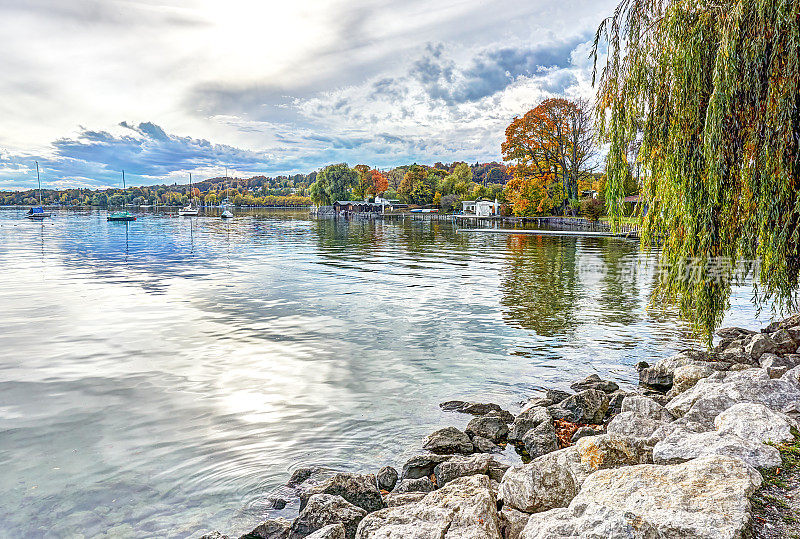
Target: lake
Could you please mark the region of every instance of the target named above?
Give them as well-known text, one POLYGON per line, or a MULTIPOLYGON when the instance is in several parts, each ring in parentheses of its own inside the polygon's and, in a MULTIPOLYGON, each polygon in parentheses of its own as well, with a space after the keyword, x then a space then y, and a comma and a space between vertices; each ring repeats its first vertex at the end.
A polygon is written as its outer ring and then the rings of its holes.
MULTIPOLYGON (((656 360, 694 342, 671 310, 648 304, 653 285, 652 266, 633 241, 613 238, 460 233, 449 221, 342 221, 309 219, 307 211, 271 210, 238 211, 234 220, 141 212, 133 224, 107 222, 105 211, 57 211, 52 219, 40 223, 23 220, 24 209, 5 208, 0 213, 0 537, 132 536, 186 537, 214 529, 243 533, 267 516, 263 498, 286 481, 294 468, 317 463, 343 470, 374 472, 387 463, 398 468, 419 448, 427 434, 445 425, 465 426, 469 417, 441 412, 437 404, 450 399, 493 401, 517 413, 519 403, 546 387, 566 388, 576 379, 595 372, 625 387, 635 382, 635 362, 656 360)), ((757 329, 769 316, 758 317, 749 303, 750 288, 736 289, 726 323, 757 329)))

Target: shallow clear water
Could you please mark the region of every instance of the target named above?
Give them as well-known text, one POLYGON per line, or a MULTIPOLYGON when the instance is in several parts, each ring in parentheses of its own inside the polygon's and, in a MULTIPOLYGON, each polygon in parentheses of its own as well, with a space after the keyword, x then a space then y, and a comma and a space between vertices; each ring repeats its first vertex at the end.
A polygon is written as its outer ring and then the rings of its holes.
MULTIPOLYGON (((240 212, 232 222, 209 217, 179 218, 149 212, 131 224, 106 222, 104 212, 61 211, 43 223, 22 220, 23 210, 2 209, 0 221, 0 537, 127 536, 184 537, 212 529, 243 533, 266 516, 263 496, 285 482, 292 468, 313 463, 360 471, 402 465, 429 432, 449 423, 463 428, 468 417, 440 412, 438 402, 455 398, 497 402, 516 412, 518 403, 544 387, 567 387, 570 381, 594 372, 624 384, 634 382, 634 363, 663 357, 691 342, 683 326, 663 308, 646 309, 653 278, 634 242, 609 238, 517 236, 457 232, 449 222, 424 221, 350 222, 309 219, 306 212, 276 211, 240 212)), ((739 289, 726 323, 755 328, 761 325, 748 301, 750 289, 739 289)))

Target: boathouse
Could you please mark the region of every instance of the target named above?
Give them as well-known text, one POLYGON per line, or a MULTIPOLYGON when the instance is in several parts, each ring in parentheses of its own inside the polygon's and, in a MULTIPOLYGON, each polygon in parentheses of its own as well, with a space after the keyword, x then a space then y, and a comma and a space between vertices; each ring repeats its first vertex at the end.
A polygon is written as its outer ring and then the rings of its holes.
POLYGON ((474 215, 478 217, 488 217, 498 215, 501 205, 495 200, 494 202, 485 200, 479 200, 475 201, 462 201, 462 213, 466 215, 474 215))
POLYGON ((362 214, 379 214, 383 213, 385 205, 362 201, 335 201, 333 205, 334 211, 337 215, 362 214))

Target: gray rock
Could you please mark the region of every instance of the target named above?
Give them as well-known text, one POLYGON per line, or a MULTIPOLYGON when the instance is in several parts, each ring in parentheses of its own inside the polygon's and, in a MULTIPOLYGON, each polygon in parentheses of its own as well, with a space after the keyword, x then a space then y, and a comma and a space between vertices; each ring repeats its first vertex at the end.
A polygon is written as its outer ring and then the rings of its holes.
POLYGON ((654 365, 650 367, 639 369, 639 376, 640 384, 663 392, 667 391, 672 387, 674 379, 674 371, 678 368, 687 365, 704 363, 709 359, 708 354, 704 352, 692 350, 687 350, 669 357, 661 359, 654 365))
POLYGON ((787 329, 780 329, 769 336, 776 345, 777 354, 785 354, 794 353, 798 346, 791 334, 787 329))
POLYGON ((606 434, 581 439, 573 446, 543 455, 526 464, 512 467, 507 471, 501 483, 499 496, 505 504, 514 509, 530 513, 566 506, 579 491, 584 480, 592 473, 600 469, 637 464, 644 462, 652 462, 652 449, 640 440, 627 437, 606 434))
POLYGON ((344 524, 347 539, 352 539, 355 535, 358 524, 366 515, 367 511, 348 502, 340 496, 325 494, 314 494, 308 501, 306 505, 292 524, 289 532, 288 539, 300 539, 331 524, 344 524))
POLYGON ((675 464, 685 462, 693 459, 715 455, 734 457, 738 458, 755 468, 774 468, 781 464, 781 457, 778 450, 759 441, 753 441, 731 435, 721 435, 717 432, 689 433, 677 431, 656 444, 653 450, 653 459, 656 464, 675 464))
POLYGON ((791 385, 791 386, 800 390, 800 366, 791 369, 781 376, 781 379, 791 385))
POLYGON ((227 535, 223 535, 221 532, 217 531, 213 531, 200 537, 200 539, 229 539, 231 538, 227 535))
POLYGON ((743 328, 737 327, 728 327, 726 328, 721 328, 716 331, 716 335, 722 338, 722 339, 731 340, 739 339, 745 337, 749 337, 757 332, 743 328))
POLYGON ((506 472, 510 467, 510 465, 506 463, 497 460, 493 458, 490 462, 489 465, 488 475, 493 482, 497 482, 499 484, 506 472))
POLYGON ((428 492, 413 492, 401 493, 391 492, 386 496, 384 500, 386 507, 395 507, 412 503, 415 503, 421 500, 428 492))
POLYGON ((667 424, 667 422, 652 419, 640 416, 631 411, 623 412, 617 415, 611 420, 606 429, 609 434, 614 434, 646 439, 650 438, 659 428, 667 424))
POLYGON ((596 374, 593 374, 580 381, 574 383, 570 386, 574 391, 578 392, 589 389, 593 389, 605 392, 606 393, 612 393, 620 389, 616 382, 603 380, 596 374))
POLYGON ((719 353, 720 360, 736 364, 753 364, 754 360, 745 350, 745 347, 736 344, 726 348, 719 353))
POLYGON ((607 394, 602 391, 589 389, 580 392, 567 398, 557 405, 553 405, 547 408, 547 412, 555 419, 562 419, 576 423, 582 423, 597 424, 602 423, 609 406, 609 399, 607 394))
POLYGON ((572 501, 567 509, 557 509, 531 516, 521 536, 522 539, 593 538, 677 539, 687 537, 702 539, 740 539, 746 536, 750 519, 750 507, 749 498, 761 483, 761 475, 738 459, 728 457, 714 456, 694 460, 683 464, 671 466, 643 465, 597 471, 584 482, 581 492, 572 501))
POLYGON ((559 445, 554 426, 551 421, 545 421, 530 430, 523 436, 522 442, 531 459, 559 449, 559 445))
POLYGON ((506 440, 509 430, 508 426, 504 420, 499 417, 487 415, 476 417, 469 422, 465 430, 467 435, 471 437, 478 436, 488 439, 496 443, 506 440))
POLYGON ((771 410, 762 404, 741 403, 735 405, 718 415, 714 421, 717 431, 721 436, 732 435, 753 442, 772 443, 776 444, 793 441, 794 437, 791 432, 792 428, 797 428, 796 422, 785 414, 771 410))
POLYGON ((475 453, 498 453, 503 451, 503 448, 490 440, 481 436, 473 436, 472 441, 474 448, 475 453))
POLYGON ((577 429, 571 438, 570 442, 574 443, 578 441, 579 439, 590 436, 594 436, 603 434, 603 430, 599 428, 593 428, 588 426, 584 426, 577 429))
POLYGON ((791 338, 794 340, 796 344, 800 345, 800 325, 796 326, 795 326, 788 328, 786 328, 791 338))
POLYGON ((536 406, 524 409, 515 419, 511 426, 507 435, 508 441, 514 443, 521 443, 524 436, 527 432, 540 424, 544 422, 553 422, 546 408, 536 406))
POLYGON ((397 482, 398 478, 398 473, 392 466, 385 466, 381 468, 376 476, 377 485, 379 489, 390 491, 393 489, 397 482))
POLYGON ((436 465, 452 457, 448 455, 426 454, 421 454, 413 457, 407 461, 403 467, 401 475, 401 479, 416 479, 424 477, 429 477, 433 472, 436 465))
POLYGON ((800 325, 800 314, 795 314, 780 321, 776 321, 771 323, 767 327, 762 329, 762 332, 771 333, 777 331, 781 329, 786 329, 800 325))
POLYGON ((689 422, 705 425, 707 430, 713 429, 714 418, 735 404, 742 402, 760 403, 776 411, 781 411, 790 404, 800 402, 800 389, 783 379, 771 379, 763 369, 749 369, 736 372, 718 372, 700 381, 693 387, 671 400, 666 407, 674 417, 686 417, 689 422))
POLYGON ((434 453, 441 454, 452 454, 457 453, 468 454, 473 452, 474 448, 468 435, 453 427, 446 427, 435 432, 430 435, 424 445, 423 448, 434 453))
POLYGON ((612 415, 616 415, 622 411, 622 403, 625 397, 629 395, 629 393, 623 390, 619 390, 609 394, 609 408, 606 414, 612 415))
POLYGON ((309 535, 306 539, 346 539, 346 530, 343 524, 331 524, 309 535))
POLYGON ((545 393, 545 398, 549 401, 548 405, 555 404, 559 403, 570 396, 570 393, 566 391, 555 389, 547 389, 545 393))
POLYGON ((276 496, 272 496, 265 499, 266 504, 269 509, 280 510, 284 509, 288 502, 286 499, 276 496))
POLYGON ((393 493, 399 494, 413 492, 422 492, 426 493, 434 490, 435 486, 429 477, 424 477, 423 478, 413 479, 403 479, 394 488, 393 493))
POLYGON ((666 408, 650 398, 638 395, 629 395, 622 401, 622 412, 632 412, 636 415, 656 421, 662 421, 667 422, 671 421, 675 418, 668 412, 666 408))
POLYGON ((320 478, 323 480, 333 474, 333 471, 320 467, 302 467, 295 470, 287 483, 287 486, 292 487, 296 487, 313 478, 320 478))
POLYGON ((752 359, 757 360, 765 353, 775 353, 778 349, 777 344, 771 339, 769 335, 762 333, 752 336, 745 347, 745 351, 752 359))
POLYGON ((499 513, 500 530, 502 539, 520 539, 522 533, 531 515, 505 506, 499 513))
POLYGON ((284 518, 275 518, 264 521, 250 532, 241 538, 254 539, 287 539, 291 525, 291 522, 284 518))
POLYGON ((505 420, 509 423, 513 420, 513 415, 509 412, 503 409, 499 405, 492 403, 478 403, 455 400, 441 403, 440 408, 445 411, 464 413, 477 416, 483 416, 488 414, 492 414, 505 420))
POLYGON ((487 454, 476 454, 468 456, 456 456, 450 460, 437 465, 434 471, 437 486, 441 488, 445 484, 459 477, 463 477, 478 474, 488 475, 490 464, 493 460, 491 456, 487 454))
POLYGON ((376 485, 376 477, 371 474, 339 473, 323 483, 301 493, 300 497, 301 503, 300 508, 303 509, 310 498, 317 494, 324 494, 340 496, 347 501, 369 512, 382 508, 382 500, 381 495, 376 485))
POLYGON ((691 388, 700 380, 714 374, 715 370, 708 365, 693 364, 677 367, 673 373, 673 386, 670 391, 672 396, 679 394, 691 388))
POLYGON ((500 539, 499 520, 495 495, 491 491, 489 478, 483 475, 475 475, 456 479, 434 492, 428 494, 420 502, 385 509, 370 514, 361 521, 356 535, 357 539, 402 539, 406 538, 423 539, 500 539))

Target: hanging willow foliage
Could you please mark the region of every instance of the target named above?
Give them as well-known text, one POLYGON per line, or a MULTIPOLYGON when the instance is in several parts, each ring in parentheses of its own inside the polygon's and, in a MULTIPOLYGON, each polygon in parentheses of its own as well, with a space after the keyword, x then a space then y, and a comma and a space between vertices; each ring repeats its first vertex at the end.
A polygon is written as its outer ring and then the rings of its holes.
POLYGON ((709 341, 729 305, 730 281, 736 268, 747 267, 758 277, 753 299, 759 308, 771 299, 779 310, 795 310, 800 264, 798 233, 800 212, 800 0, 623 0, 613 15, 599 27, 595 41, 595 67, 599 50, 609 49, 598 83, 598 120, 601 136, 610 143, 606 197, 614 227, 619 224, 629 145, 634 141, 642 143, 635 159, 645 172, 641 191, 641 239, 644 249, 660 247, 660 297, 676 302, 682 315, 709 341))

